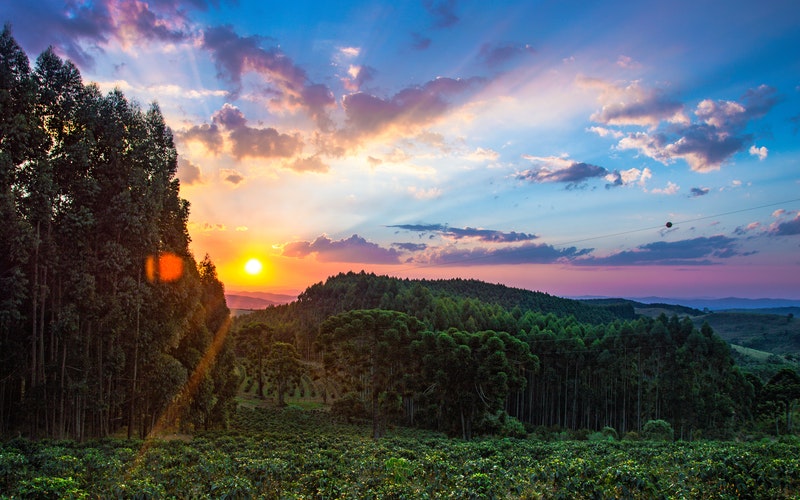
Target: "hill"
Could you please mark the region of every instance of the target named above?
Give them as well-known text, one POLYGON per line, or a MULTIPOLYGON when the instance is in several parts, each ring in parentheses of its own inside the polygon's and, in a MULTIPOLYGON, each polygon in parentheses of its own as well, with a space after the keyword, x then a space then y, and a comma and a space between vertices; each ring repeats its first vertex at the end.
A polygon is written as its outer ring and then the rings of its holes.
POLYGON ((767 352, 781 356, 788 355, 800 356, 800 320, 791 313, 785 315, 771 314, 766 314, 755 312, 716 312, 694 317, 693 322, 697 325, 707 322, 721 338, 732 344, 767 352))
MULTIPOLYGON (((294 352, 296 363, 312 370, 300 390, 320 397, 339 418, 372 420, 374 437, 382 434, 390 423, 432 429, 465 439, 484 433, 507 432, 515 436, 521 428, 601 429, 612 426, 619 433, 639 431, 649 419, 669 421, 680 437, 690 438, 697 429, 707 438, 730 436, 756 409, 744 375, 733 365, 729 345, 705 324, 698 328, 688 315, 662 314, 655 318, 635 314, 637 303, 621 300, 586 302, 474 280, 412 280, 352 272, 335 276, 307 288, 295 301, 235 317, 233 333, 243 365, 258 366, 258 354, 271 355, 268 346, 259 352, 252 347, 282 343, 281 351, 294 352)), ((245 391, 264 395, 261 375, 250 367, 245 391)))

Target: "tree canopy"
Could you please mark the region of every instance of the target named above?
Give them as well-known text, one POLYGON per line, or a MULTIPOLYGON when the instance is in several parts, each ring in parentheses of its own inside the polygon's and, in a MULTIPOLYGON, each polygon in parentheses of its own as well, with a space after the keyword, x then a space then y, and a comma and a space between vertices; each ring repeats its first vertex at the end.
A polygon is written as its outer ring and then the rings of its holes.
POLYGON ((229 322, 223 287, 209 258, 198 264, 188 249, 189 203, 179 197, 176 148, 157 103, 143 110, 117 90, 103 96, 95 85, 84 85, 77 68, 48 49, 38 57, 33 68, 6 26, 0 35, 0 216, 4 221, 0 231, 0 433, 14 429, 34 436, 75 437, 105 436, 126 426, 129 434, 146 434, 165 413, 184 425, 208 425, 224 421, 229 413, 234 359, 225 340, 229 322), (183 391, 181 410, 174 409, 175 395, 183 391), (210 347, 216 346, 215 357, 207 359, 210 347))

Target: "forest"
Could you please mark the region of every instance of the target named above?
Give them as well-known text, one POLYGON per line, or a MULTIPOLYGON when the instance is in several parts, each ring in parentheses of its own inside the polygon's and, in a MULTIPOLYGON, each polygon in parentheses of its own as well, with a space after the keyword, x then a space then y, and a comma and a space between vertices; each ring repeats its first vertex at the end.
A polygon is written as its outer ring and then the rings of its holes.
POLYGON ((0 35, 0 220, 0 416, 0 435, 19 433, 27 436, 82 439, 107 436, 123 430, 143 438, 162 418, 200 428, 224 423, 232 414, 237 384, 233 355, 228 337, 229 313, 215 267, 208 257, 197 263, 189 250, 188 203, 178 196, 177 155, 172 136, 156 103, 143 110, 117 90, 103 96, 95 85, 84 85, 76 67, 47 50, 32 65, 6 26, 0 35))
MULTIPOLYGON (((765 379, 741 370, 734 362, 730 348, 706 323, 698 329, 689 317, 634 317, 629 307, 589 305, 540 293, 467 280, 406 280, 353 272, 336 276, 308 288, 295 302, 236 317, 233 330, 247 377, 259 381, 258 394, 265 396, 263 380, 289 380, 292 389, 306 379, 310 388, 330 403, 335 414, 371 422, 376 437, 390 424, 435 430, 466 439, 478 434, 520 435, 548 429, 578 433, 608 430, 617 435, 642 433, 647 422, 665 422, 678 439, 730 439, 759 429, 777 434, 793 432, 792 417, 800 396, 797 371, 788 368, 767 374, 765 379), (284 376, 276 361, 293 360, 293 376, 284 376), (581 308, 582 322, 573 313, 581 308)), ((273 392, 281 401, 288 386, 273 392)))

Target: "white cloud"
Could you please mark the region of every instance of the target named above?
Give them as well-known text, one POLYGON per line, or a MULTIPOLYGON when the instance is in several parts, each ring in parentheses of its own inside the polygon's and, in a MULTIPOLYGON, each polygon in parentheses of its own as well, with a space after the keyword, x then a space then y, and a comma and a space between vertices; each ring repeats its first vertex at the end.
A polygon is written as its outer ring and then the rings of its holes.
POLYGON ((650 191, 655 194, 673 195, 677 193, 680 189, 678 185, 670 181, 669 181, 666 187, 662 189, 658 187, 650 191))
POLYGON ((760 161, 762 161, 767 158, 768 154, 768 148, 763 146, 759 148, 754 145, 752 145, 749 150, 750 155, 757 156, 760 161))

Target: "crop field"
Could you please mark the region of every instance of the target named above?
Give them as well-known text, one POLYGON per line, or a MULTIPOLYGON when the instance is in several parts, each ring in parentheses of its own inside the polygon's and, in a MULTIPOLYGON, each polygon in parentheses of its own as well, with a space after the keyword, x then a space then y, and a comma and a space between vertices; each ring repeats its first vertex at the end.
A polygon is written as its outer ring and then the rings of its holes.
POLYGON ((385 439, 371 440, 368 427, 332 422, 326 412, 292 407, 282 410, 240 407, 232 430, 141 441, 109 439, 88 442, 11 440, 0 444, 0 498, 253 498, 295 499, 428 498, 797 498, 800 493, 800 446, 795 442, 734 443, 730 442, 561 441, 497 438, 463 441, 417 430, 393 429, 385 439))

